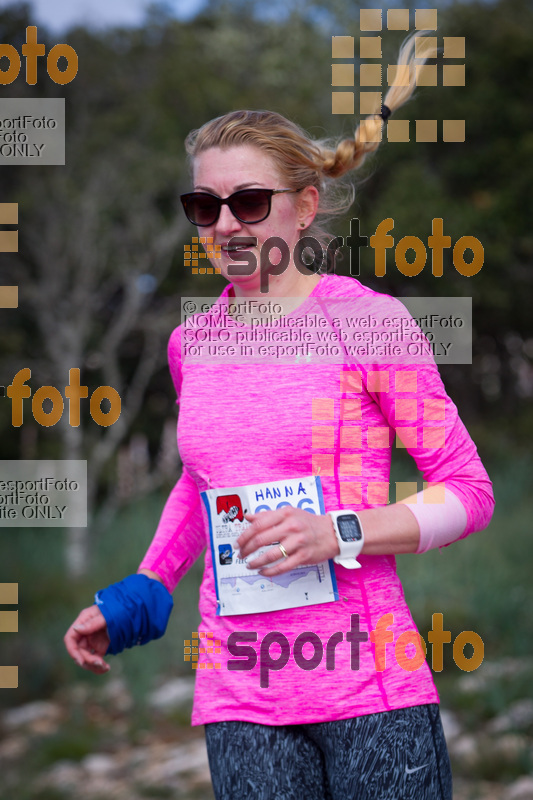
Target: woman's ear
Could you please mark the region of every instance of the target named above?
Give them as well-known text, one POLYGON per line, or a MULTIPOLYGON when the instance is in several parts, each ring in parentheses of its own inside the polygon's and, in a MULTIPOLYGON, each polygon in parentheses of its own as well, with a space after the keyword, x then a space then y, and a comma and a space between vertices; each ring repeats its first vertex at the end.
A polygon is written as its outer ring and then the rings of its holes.
POLYGON ((307 186, 299 193, 298 200, 298 224, 300 229, 308 228, 311 224, 318 210, 319 198, 319 193, 315 186, 307 186))

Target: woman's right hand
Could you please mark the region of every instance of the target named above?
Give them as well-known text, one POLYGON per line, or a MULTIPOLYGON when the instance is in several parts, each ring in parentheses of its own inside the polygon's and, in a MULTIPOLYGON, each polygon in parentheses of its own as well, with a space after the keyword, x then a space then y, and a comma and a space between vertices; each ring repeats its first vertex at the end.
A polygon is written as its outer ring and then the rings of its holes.
POLYGON ((107 622, 96 604, 82 610, 74 622, 69 628, 64 637, 64 643, 69 654, 76 662, 80 666, 97 674, 102 674, 110 670, 110 665, 104 661, 103 657, 107 651, 110 641, 107 629, 107 622))

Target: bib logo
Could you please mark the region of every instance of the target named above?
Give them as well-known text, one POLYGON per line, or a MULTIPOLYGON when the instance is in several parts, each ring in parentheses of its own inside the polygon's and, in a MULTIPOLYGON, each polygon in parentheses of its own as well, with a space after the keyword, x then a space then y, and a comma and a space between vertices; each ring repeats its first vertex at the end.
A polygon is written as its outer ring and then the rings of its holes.
MULTIPOLYGON (((71 82, 76 76, 78 69, 78 59, 76 51, 67 44, 56 44, 49 52, 47 58, 47 71, 49 76, 55 83, 63 85, 71 82), (64 58, 68 64, 64 70, 59 69, 58 64, 60 58, 64 58)), ((21 46, 22 54, 26 60, 26 82, 34 86, 37 82, 37 59, 45 55, 45 45, 37 42, 37 26, 27 26, 26 31, 26 42, 21 46)), ((7 58, 9 62, 8 69, 0 69, 0 85, 9 85, 18 77, 21 67, 21 57, 14 46, 7 44, 0 44, 0 63, 2 58, 7 58)))
POLYGON ((236 519, 242 522, 244 519, 243 511, 241 501, 239 495, 233 495, 221 496, 217 498, 217 514, 224 512, 223 523, 233 522, 236 519))

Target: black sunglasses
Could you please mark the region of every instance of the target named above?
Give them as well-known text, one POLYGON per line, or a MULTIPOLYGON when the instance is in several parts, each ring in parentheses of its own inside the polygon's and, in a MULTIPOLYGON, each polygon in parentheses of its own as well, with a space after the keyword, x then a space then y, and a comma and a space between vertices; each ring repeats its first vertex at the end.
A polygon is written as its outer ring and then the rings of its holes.
POLYGON ((222 205, 228 205, 234 216, 241 222, 247 224, 253 224, 263 221, 269 216, 271 209, 271 199, 274 194, 297 192, 302 191, 288 189, 276 190, 261 188, 252 188, 238 191, 224 199, 206 192, 191 192, 180 196, 186 216, 191 223, 199 227, 214 225, 219 217, 222 205))

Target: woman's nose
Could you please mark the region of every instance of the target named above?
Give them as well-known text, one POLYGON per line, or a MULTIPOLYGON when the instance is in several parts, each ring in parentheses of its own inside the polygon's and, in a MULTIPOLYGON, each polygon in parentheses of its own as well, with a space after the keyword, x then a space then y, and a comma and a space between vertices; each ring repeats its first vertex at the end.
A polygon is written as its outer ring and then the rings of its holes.
POLYGON ((242 224, 233 214, 228 205, 221 205, 220 214, 215 226, 216 229, 219 234, 223 235, 241 230, 242 224))

